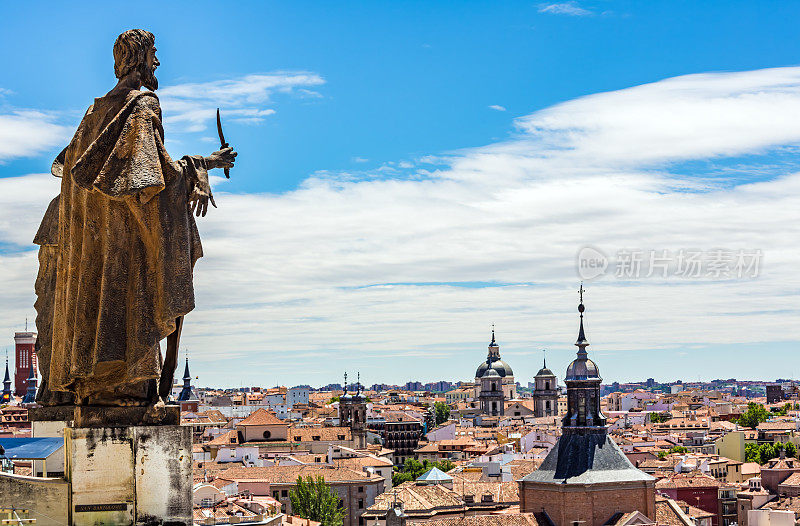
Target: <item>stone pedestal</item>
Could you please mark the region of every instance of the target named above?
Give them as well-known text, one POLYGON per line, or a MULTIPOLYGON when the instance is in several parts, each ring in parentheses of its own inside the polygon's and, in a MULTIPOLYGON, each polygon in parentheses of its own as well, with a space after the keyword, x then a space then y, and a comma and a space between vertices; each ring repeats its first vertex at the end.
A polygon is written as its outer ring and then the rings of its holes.
POLYGON ((126 525, 192 525, 192 443, 191 428, 172 425, 140 426, 83 428, 65 427, 64 432, 66 452, 65 457, 65 476, 71 487, 69 510, 74 526, 103 524, 126 525))

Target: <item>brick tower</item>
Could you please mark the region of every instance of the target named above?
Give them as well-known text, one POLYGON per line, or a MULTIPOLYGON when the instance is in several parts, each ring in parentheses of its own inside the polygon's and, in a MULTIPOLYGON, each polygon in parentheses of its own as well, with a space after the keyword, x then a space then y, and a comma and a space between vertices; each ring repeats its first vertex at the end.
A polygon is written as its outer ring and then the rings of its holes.
POLYGON ((30 372, 31 364, 33 364, 34 369, 38 368, 37 358, 35 352, 35 346, 37 333, 33 332, 28 332, 26 327, 26 332, 16 332, 14 337, 15 341, 15 361, 14 384, 14 391, 16 396, 23 396, 27 393, 28 383, 28 379, 30 372))
POLYGON ((626 513, 638 511, 655 521, 655 497, 654 478, 635 468, 620 449, 607 434, 606 418, 600 408, 600 385, 602 381, 597 365, 588 357, 586 350, 589 344, 584 332, 583 315, 585 308, 583 304, 583 286, 580 288, 580 321, 577 358, 568 366, 565 379, 568 395, 568 411, 562 422, 562 434, 539 468, 519 481, 520 508, 522 512, 535 513, 541 522, 562 526, 580 524, 584 526, 601 526, 626 513))

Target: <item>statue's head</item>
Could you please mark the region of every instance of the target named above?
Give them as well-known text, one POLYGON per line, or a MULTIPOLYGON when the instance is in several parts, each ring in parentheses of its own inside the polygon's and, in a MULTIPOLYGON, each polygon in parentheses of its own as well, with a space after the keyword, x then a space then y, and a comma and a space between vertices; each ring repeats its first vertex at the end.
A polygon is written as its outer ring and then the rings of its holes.
POLYGON ((154 37, 152 33, 141 29, 133 29, 124 32, 118 36, 114 45, 113 52, 115 63, 114 67, 116 78, 121 79, 131 74, 139 74, 141 85, 153 91, 158 88, 158 81, 155 76, 155 70, 160 63, 155 55, 156 49, 154 43, 154 37))

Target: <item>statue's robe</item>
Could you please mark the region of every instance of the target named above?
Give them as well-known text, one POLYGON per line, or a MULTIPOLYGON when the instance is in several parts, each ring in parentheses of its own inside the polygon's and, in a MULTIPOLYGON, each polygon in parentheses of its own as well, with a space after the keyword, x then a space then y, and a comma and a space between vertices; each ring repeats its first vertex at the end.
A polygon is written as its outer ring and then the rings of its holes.
POLYGON ((175 163, 165 150, 160 105, 155 93, 132 90, 96 99, 86 113, 65 153, 58 213, 58 236, 49 381, 51 390, 74 392, 80 403, 111 405, 154 401, 162 361, 159 342, 175 330, 177 318, 194 309, 193 266, 202 253, 198 231, 188 206, 188 196, 198 176, 206 170, 203 157, 185 157, 175 163))

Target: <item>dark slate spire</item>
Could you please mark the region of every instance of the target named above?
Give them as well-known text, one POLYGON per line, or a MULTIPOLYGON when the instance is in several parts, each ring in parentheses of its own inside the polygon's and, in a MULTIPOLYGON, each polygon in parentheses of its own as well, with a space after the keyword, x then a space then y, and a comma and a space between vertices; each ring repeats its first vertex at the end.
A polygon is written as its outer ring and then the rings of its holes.
POLYGON ((37 380, 35 368, 33 359, 30 360, 29 376, 27 380, 27 391, 22 401, 23 404, 34 403, 36 399, 37 385, 37 380))
POLYGON ((578 339, 575 345, 579 348, 576 359, 571 362, 566 370, 565 381, 567 388, 567 413, 562 422, 562 430, 569 428, 590 428, 605 429, 606 419, 600 409, 600 385, 602 380, 597 366, 587 355, 586 348, 589 344, 584 332, 583 315, 585 308, 583 302, 583 294, 584 290, 582 284, 579 291, 580 301, 578 308, 580 315, 580 323, 578 339))
POLYGON ((6 354, 6 361, 5 374, 3 382, 3 387, 2 396, 0 399, 1 402, 7 403, 11 401, 11 383, 9 371, 8 361, 8 357, 6 354))
POLYGON ((492 337, 490 345, 491 347, 495 347, 497 346, 495 338, 495 331, 494 324, 492 324, 492 337))
POLYGON ((178 401, 186 401, 191 399, 191 376, 189 371, 188 362, 188 355, 186 358, 185 369, 183 379, 183 387, 178 397, 178 401))

